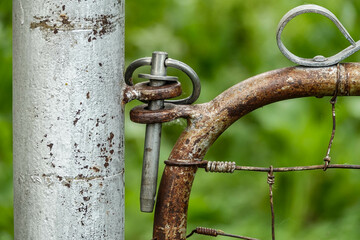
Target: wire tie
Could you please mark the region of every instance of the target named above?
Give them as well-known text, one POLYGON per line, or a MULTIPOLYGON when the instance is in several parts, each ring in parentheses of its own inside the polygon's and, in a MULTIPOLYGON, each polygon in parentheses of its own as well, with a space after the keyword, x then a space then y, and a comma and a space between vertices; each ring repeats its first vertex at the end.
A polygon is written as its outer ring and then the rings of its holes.
POLYGON ((207 173, 208 172, 214 172, 229 173, 233 173, 236 168, 236 163, 234 162, 230 162, 212 161, 208 161, 205 169, 207 173))
POLYGON ((267 182, 269 185, 273 185, 275 182, 275 176, 273 175, 273 171, 274 169, 272 165, 271 165, 269 169, 267 182))
POLYGON ((228 234, 223 231, 209 228, 201 227, 197 227, 197 228, 193 230, 190 234, 186 236, 186 238, 190 238, 192 235, 196 233, 196 234, 210 236, 217 237, 218 235, 235 238, 247 240, 259 240, 254 238, 242 236, 230 234, 228 234))
POLYGON ((273 174, 274 169, 272 165, 271 164, 268 174, 267 182, 269 185, 269 196, 270 200, 271 216, 271 226, 272 236, 272 240, 275 240, 275 217, 274 210, 273 195, 273 191, 272 186, 275 182, 275 177, 273 174))
POLYGON ((327 155, 324 159, 324 166, 323 170, 326 171, 327 170, 331 160, 332 159, 328 156, 327 155))

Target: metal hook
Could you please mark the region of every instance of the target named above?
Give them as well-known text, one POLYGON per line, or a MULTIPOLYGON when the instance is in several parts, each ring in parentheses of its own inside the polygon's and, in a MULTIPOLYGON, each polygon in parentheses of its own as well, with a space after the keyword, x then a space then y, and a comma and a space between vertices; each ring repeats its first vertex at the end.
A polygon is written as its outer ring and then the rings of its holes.
POLYGON ((356 42, 353 39, 345 28, 332 12, 325 8, 317 5, 311 4, 303 5, 294 8, 284 15, 280 22, 278 26, 276 37, 278 46, 283 55, 293 62, 297 64, 305 66, 320 67, 334 65, 353 54, 359 50, 360 50, 360 41, 356 42), (297 16, 306 13, 314 13, 322 15, 326 17, 332 21, 338 28, 345 37, 352 45, 336 54, 330 57, 316 56, 312 59, 306 58, 302 58, 297 56, 292 53, 286 48, 281 40, 281 35, 287 23, 297 16))

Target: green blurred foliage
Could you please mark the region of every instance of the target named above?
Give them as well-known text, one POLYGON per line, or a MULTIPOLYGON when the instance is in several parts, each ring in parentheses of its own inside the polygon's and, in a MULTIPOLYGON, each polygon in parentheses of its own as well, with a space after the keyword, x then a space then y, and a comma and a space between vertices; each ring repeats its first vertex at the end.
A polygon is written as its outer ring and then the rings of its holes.
POLYGON ((11 8, 12 4, 9 0, 0 2, 0 71, 1 75, 0 80, 0 154, 0 240, 8 240, 13 239, 13 206, 12 202, 13 197, 12 182, 12 139, 11 116, 12 80, 12 40, 11 17, 11 8))
MULTIPOLYGON (((330 0, 326 1, 278 0, 206 0, 127 0, 126 5, 126 64, 139 57, 150 56, 152 51, 158 50, 167 51, 170 57, 183 61, 193 67, 201 78, 202 94, 197 103, 207 102, 231 86, 249 77, 270 70, 293 65, 278 50, 275 39, 275 33, 278 22, 285 13, 292 8, 305 3, 319 4, 331 10, 341 21, 356 41, 360 35, 360 0, 330 0)), ((331 109, 328 98, 307 98, 276 103, 257 110, 237 122, 219 138, 206 156, 207 160, 234 161, 242 165, 269 166, 287 166, 321 164, 326 150, 331 131, 331 109)), ((360 205, 360 174, 354 170, 330 170, 325 173, 321 171, 277 174, 274 189, 277 239, 359 239, 360 205)), ((194 183, 189 208, 189 231, 198 226, 218 228, 230 233, 250 236, 270 240, 270 215, 268 189, 265 173, 208 174, 199 169, 194 183)), ((0 1, 0 70, 2 74, 0 87, 0 240, 12 239, 13 234, 12 207, 12 179, 11 108, 11 1, 0 1)), ((128 111, 139 103, 135 101, 127 105, 125 134, 126 142, 126 239, 151 239, 153 215, 139 212, 139 198, 144 132, 145 126, 129 122, 128 111)), ((332 23, 323 17, 312 14, 307 14, 298 17, 289 23, 283 34, 284 43, 294 53, 304 57, 312 57, 319 54, 329 56, 350 45, 332 23)), ((331 154, 333 162, 355 164, 360 152, 360 98, 340 98, 337 104, 337 131, 331 154)), ((180 132, 186 127, 186 121, 179 120, 164 125, 160 159, 166 160, 180 132)), ((178 75, 183 84, 185 94, 189 94, 189 83, 185 76, 175 71, 168 71, 172 75, 178 75)), ((360 61, 360 54, 358 53, 345 61, 360 61)), ((195 239, 210 239, 199 235, 195 239)), ((146 67, 137 72, 147 72, 146 67)), ((162 163, 160 173, 164 167, 162 163)))

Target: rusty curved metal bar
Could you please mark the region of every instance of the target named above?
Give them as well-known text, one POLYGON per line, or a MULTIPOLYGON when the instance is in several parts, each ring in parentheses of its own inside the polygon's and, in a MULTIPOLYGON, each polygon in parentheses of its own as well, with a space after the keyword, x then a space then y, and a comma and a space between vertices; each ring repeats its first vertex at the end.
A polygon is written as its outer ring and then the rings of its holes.
MULTIPOLYGON (((169 157, 171 161, 191 162, 202 160, 207 151, 214 142, 230 125, 243 116, 260 107, 276 102, 288 99, 314 96, 318 97, 327 96, 332 96, 338 85, 338 96, 360 96, 360 63, 345 63, 333 66, 318 68, 292 67, 275 70, 252 77, 233 86, 208 103, 191 106, 186 106, 188 125, 177 141, 169 157)), ((187 211, 192 184, 197 170, 196 166, 173 166, 165 166, 159 189, 155 213, 153 239, 160 240, 181 240, 186 239, 187 211)))

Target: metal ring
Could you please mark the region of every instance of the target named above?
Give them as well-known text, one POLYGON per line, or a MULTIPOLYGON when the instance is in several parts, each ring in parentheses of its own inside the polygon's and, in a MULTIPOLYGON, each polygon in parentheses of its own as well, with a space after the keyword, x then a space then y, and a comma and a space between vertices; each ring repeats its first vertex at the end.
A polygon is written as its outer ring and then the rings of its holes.
MULTIPOLYGON (((201 86, 199 78, 195 71, 191 67, 184 63, 170 58, 165 59, 165 66, 178 69, 183 72, 189 77, 191 81, 193 86, 192 93, 189 97, 183 99, 175 100, 166 100, 165 103, 180 104, 191 104, 197 100, 200 94, 201 90, 201 86)), ((126 84, 133 87, 132 76, 136 69, 142 66, 151 65, 151 57, 144 57, 146 58, 141 58, 132 62, 126 69, 124 79, 126 84)), ((168 79, 171 80, 175 80, 174 76, 168 79)), ((148 75, 141 74, 141 78, 148 75)))
POLYGON ((181 117, 182 115, 176 105, 166 103, 163 109, 155 110, 150 110, 148 109, 148 105, 140 105, 133 108, 130 112, 130 118, 132 122, 145 124, 162 123, 169 122, 181 117))
POLYGON ((277 34, 276 33, 277 44, 280 50, 286 58, 297 64, 305 66, 322 67, 327 66, 334 65, 338 63, 344 59, 348 57, 360 49, 360 41, 355 42, 345 28, 332 12, 325 8, 317 5, 312 4, 308 4, 299 6, 291 10, 285 14, 278 25, 277 34), (281 35, 287 23, 297 16, 305 13, 314 13, 322 15, 326 17, 332 21, 338 28, 345 37, 351 44, 349 47, 334 55, 330 57, 316 56, 312 59, 306 58, 302 58, 297 56, 292 53, 286 48, 281 40, 281 35))
POLYGON ((134 85, 132 81, 132 76, 135 70, 140 67, 143 66, 147 65, 151 65, 151 57, 146 57, 135 60, 131 63, 130 64, 127 68, 125 72, 124 78, 125 82, 127 85, 132 86, 134 85))
POLYGON ((201 87, 200 80, 198 76, 194 70, 191 67, 184 63, 173 59, 169 58, 165 60, 165 65, 168 67, 172 67, 184 72, 190 79, 193 85, 192 94, 188 97, 184 99, 176 100, 170 100, 164 101, 168 103, 179 104, 191 104, 197 100, 199 96, 201 91, 201 87))

